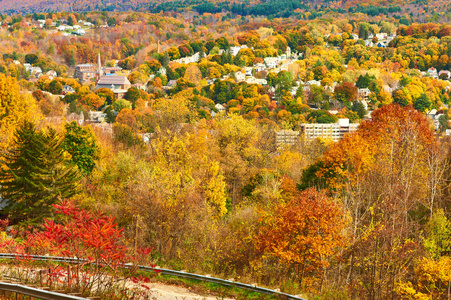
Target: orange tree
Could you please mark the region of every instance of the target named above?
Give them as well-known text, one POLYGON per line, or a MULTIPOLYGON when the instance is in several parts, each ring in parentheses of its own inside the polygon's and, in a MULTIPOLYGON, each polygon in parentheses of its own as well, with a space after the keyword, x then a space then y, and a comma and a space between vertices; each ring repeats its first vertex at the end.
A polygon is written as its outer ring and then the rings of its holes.
POLYGON ((264 214, 261 220, 262 225, 255 241, 258 249, 264 253, 271 255, 291 265, 297 272, 301 285, 303 279, 314 274, 320 269, 329 266, 328 258, 335 254, 338 248, 345 245, 346 238, 344 230, 348 223, 348 218, 341 206, 336 203, 323 192, 319 192, 311 188, 302 192, 287 203, 279 204, 272 214, 264 214))

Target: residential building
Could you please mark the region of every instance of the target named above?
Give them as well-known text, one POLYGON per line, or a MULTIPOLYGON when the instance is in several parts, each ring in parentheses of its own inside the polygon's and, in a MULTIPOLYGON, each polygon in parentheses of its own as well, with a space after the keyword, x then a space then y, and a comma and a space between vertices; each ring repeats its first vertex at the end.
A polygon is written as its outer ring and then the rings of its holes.
POLYGON ((88 120, 91 122, 97 123, 101 123, 105 121, 106 114, 101 111, 89 111, 88 114, 88 120))
POLYGON ((235 74, 235 78, 237 83, 244 81, 246 76, 245 73, 244 73, 240 71, 241 72, 236 72, 235 74))
POLYGON ((122 67, 105 67, 103 68, 102 68, 104 76, 105 75, 111 75, 118 74, 116 73, 122 71, 122 67))
POLYGON ((439 78, 450 79, 451 77, 451 72, 447 70, 441 70, 438 74, 439 78))
POLYGON ((264 61, 268 68, 269 69, 271 69, 276 68, 279 62, 279 58, 277 57, 268 57, 264 58, 264 61))
POLYGON ((85 30, 81 29, 76 29, 78 30, 73 31, 72 34, 80 36, 84 36, 82 35, 86 34, 85 30))
POLYGON ((348 119, 339 119, 337 123, 330 123, 302 124, 301 126, 304 137, 308 140, 315 139, 319 137, 323 138, 330 139, 335 142, 336 142, 341 138, 347 133, 352 132, 356 130, 359 124, 350 124, 348 119))
POLYGON ((122 99, 127 91, 131 86, 131 84, 127 78, 127 77, 124 76, 111 75, 107 76, 102 76, 97 83, 95 89, 106 88, 110 89, 114 93, 116 98, 118 99, 122 99))
POLYGON ((76 77, 80 82, 88 80, 95 79, 97 75, 96 66, 93 64, 80 64, 75 66, 75 79, 76 77))
POLYGON ((253 68, 251 67, 244 67, 245 72, 246 76, 252 76, 252 74, 253 68))
POLYGON ((253 77, 250 77, 245 80, 247 82, 245 83, 252 84, 267 85, 267 80, 265 79, 259 79, 252 76, 253 77))
POLYGON ((266 70, 266 66, 262 63, 258 63, 254 65, 254 70, 255 68, 256 72, 260 72, 261 71, 266 70))
POLYGON ((230 49, 232 56, 237 56, 237 55, 241 49, 249 48, 245 45, 240 45, 242 46, 235 46, 230 48, 230 49))
POLYGON ((75 89, 68 85, 63 85, 62 94, 64 94, 75 93, 75 89))
POLYGON ((387 38, 387 33, 377 33, 376 36, 378 40, 386 40, 387 38))
POLYGON ((288 45, 286 51, 286 56, 287 58, 291 58, 292 52, 291 53, 291 49, 288 45))
POLYGON ((218 111, 218 113, 222 113, 226 111, 226 109, 223 105, 218 103, 218 104, 215 105, 215 107, 218 111))
POLYGON ((359 88, 358 91, 358 99, 362 101, 365 100, 365 101, 369 99, 368 98, 371 92, 368 88, 359 88))
POLYGON ((57 72, 53 70, 49 70, 46 74, 49 78, 51 81, 52 79, 57 77, 57 72))
POLYGON ((84 121, 84 116, 83 112, 78 113, 80 114, 72 113, 66 117, 66 121, 69 123, 73 121, 76 121, 80 126, 83 125, 84 121))
POLYGON ((438 74, 436 69, 433 67, 432 67, 427 70, 427 74, 428 76, 436 79, 438 78, 438 74))
POLYGON ((276 145, 277 149, 284 146, 285 145, 293 145, 298 141, 301 134, 301 132, 300 131, 286 130, 281 130, 276 132, 276 145))

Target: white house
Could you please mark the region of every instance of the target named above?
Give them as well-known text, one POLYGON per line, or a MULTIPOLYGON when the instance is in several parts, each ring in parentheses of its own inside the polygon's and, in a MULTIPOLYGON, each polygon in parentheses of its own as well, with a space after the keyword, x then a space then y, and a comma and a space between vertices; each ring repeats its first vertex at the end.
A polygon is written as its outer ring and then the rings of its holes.
POLYGON ((371 91, 367 88, 359 88, 358 91, 358 98, 361 100, 367 100, 369 95, 370 95, 371 91))
POLYGON ((305 84, 306 86, 310 86, 314 85, 321 86, 321 82, 316 80, 309 80, 311 81, 307 81, 305 84))
POLYGON ((251 67, 246 67, 244 68, 246 76, 252 76, 252 72, 253 68, 251 67))
POLYGON ((262 63, 258 63, 254 65, 254 69, 258 72, 265 70, 266 70, 266 66, 262 63))
POLYGON ((166 68, 162 67, 160 67, 160 69, 156 72, 162 75, 166 76, 166 68))
POLYGON ((438 78, 438 74, 436 69, 433 67, 432 67, 427 70, 427 74, 428 76, 436 79, 438 78))
POLYGON ((386 40, 387 38, 387 33, 379 33, 377 34, 376 35, 377 39, 380 40, 386 40))
POLYGON ((68 85, 64 85, 62 91, 63 94, 75 93, 75 89, 68 85))
POLYGON ((241 49, 249 48, 245 45, 241 45, 243 46, 235 46, 230 48, 231 54, 234 56, 236 56, 241 49))
POLYGON ((42 75, 42 69, 39 67, 31 67, 29 72, 30 74, 34 74, 36 76, 40 75, 41 73, 42 75))
POLYGON ((226 111, 226 108, 222 105, 218 103, 218 104, 215 105, 215 108, 219 111, 217 112, 221 113, 226 111))
POLYGON ((235 74, 235 78, 237 83, 244 81, 245 81, 246 75, 245 73, 241 72, 236 72, 235 74))
POLYGON ((276 68, 279 62, 279 58, 277 57, 268 57, 264 58, 264 61, 267 66, 269 69, 273 69, 276 68))
POLYGON ((446 79, 450 79, 451 77, 451 72, 447 70, 441 70, 438 74, 439 78, 442 77, 444 77, 446 79))
POLYGON ((267 80, 265 79, 258 79, 254 77, 250 77, 246 79, 246 83, 251 84, 267 85, 267 80))
POLYGON ((81 29, 78 29, 74 31, 73 30, 73 34, 81 36, 85 34, 86 33, 85 30, 81 29))
POLYGON ((172 61, 175 62, 183 64, 195 63, 199 61, 199 53, 195 53, 194 55, 187 57, 185 57, 172 61))

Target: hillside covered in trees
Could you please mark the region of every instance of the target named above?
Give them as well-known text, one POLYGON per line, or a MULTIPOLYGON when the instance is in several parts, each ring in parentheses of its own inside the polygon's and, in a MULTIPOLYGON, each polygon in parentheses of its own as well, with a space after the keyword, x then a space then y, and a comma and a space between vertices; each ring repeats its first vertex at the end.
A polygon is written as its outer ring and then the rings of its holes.
POLYGON ((399 18, 405 16, 406 20, 425 21, 425 14, 430 13, 434 14, 436 18, 449 13, 451 9, 450 4, 442 0, 428 0, 390 1, 380 0, 376 1, 358 0, 345 1, 299 0, 282 1, 278 0, 262 1, 231 1, 187 0, 173 0, 167 1, 149 0, 123 1, 112 0, 104 1, 76 1, 72 0, 52 1, 34 0, 28 1, 0 0, 0 12, 10 14, 71 11, 72 12, 95 11, 148 11, 156 13, 161 12, 195 12, 200 14, 225 12, 235 16, 243 16, 247 15, 277 17, 293 17, 307 19, 313 19, 324 15, 330 12, 341 13, 362 13, 370 16, 383 15, 389 15, 399 18))
POLYGON ((312 299, 448 299, 450 286, 451 190, 450 120, 451 74, 451 27, 446 5, 436 12, 426 3, 411 3, 410 13, 380 2, 383 11, 374 14, 350 2, 330 4, 327 8, 316 2, 295 9, 284 7, 289 16, 263 9, 267 3, 222 3, 180 2, 155 3, 133 12, 42 12, 0 15, 0 191, 11 228, 2 219, 1 252, 74 256, 106 264, 115 272, 133 257, 144 257, 161 266, 267 286, 312 299), (260 6, 268 15, 250 12, 260 6), (320 127, 322 134, 309 134, 320 127))

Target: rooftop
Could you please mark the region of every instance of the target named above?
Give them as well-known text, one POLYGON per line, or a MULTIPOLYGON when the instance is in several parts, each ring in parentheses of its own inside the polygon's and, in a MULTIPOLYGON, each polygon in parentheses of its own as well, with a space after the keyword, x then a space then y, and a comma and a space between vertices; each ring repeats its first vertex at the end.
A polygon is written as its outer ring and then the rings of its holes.
POLYGON ((128 79, 124 76, 119 76, 115 75, 111 76, 112 75, 108 76, 102 76, 97 83, 99 85, 129 85, 131 84, 128 79))
POLYGON ((76 65, 76 67, 91 67, 95 65, 92 64, 78 64, 80 65, 76 65))

